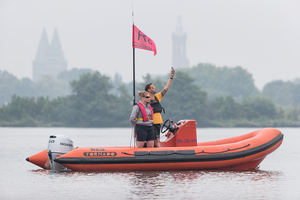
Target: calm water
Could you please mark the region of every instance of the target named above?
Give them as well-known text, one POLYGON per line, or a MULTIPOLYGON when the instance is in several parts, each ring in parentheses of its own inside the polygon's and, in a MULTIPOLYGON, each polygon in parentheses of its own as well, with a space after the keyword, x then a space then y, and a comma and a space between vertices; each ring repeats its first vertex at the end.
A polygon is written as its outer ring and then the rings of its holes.
MULTIPOLYGON (((132 128, 112 129, 81 129, 59 128, 0 128, 0 156, 1 160, 0 171, 0 199, 86 199, 90 198, 105 199, 252 199, 300 199, 300 191, 299 187, 300 181, 300 128, 279 128, 285 135, 283 144, 262 162, 259 170, 245 171, 181 171, 131 172, 89 173, 72 172, 54 173, 50 171, 41 169, 25 160, 26 158, 47 148, 49 135, 54 134, 67 135, 71 137, 75 147, 94 146, 129 146, 132 128)), ((197 129, 198 141, 209 141, 244 134, 257 129, 251 128, 220 129, 197 129)))

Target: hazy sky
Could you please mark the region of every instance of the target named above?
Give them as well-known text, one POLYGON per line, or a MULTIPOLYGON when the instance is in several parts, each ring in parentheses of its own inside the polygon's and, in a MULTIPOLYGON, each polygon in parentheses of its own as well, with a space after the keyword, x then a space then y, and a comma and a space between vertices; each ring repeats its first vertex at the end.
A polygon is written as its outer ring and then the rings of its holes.
POLYGON ((124 83, 132 80, 132 6, 134 11, 134 24, 155 42, 157 47, 157 55, 153 57, 153 52, 136 49, 136 80, 140 82, 147 73, 166 75, 170 71, 172 58, 172 34, 176 28, 178 16, 180 15, 183 28, 187 35, 186 51, 191 67, 200 63, 210 63, 220 66, 226 66, 231 67, 240 66, 247 69, 253 76, 256 85, 261 89, 268 82, 279 79, 290 80, 300 76, 300 0, 177 0, 113 0, 107 1, 93 0, 0 0, 0 70, 6 70, 20 78, 25 77, 32 78, 32 62, 35 57, 43 29, 45 28, 49 40, 51 41, 55 28, 57 28, 65 57, 68 62, 68 69, 75 68, 92 68, 112 77, 117 72, 122 75, 124 83))

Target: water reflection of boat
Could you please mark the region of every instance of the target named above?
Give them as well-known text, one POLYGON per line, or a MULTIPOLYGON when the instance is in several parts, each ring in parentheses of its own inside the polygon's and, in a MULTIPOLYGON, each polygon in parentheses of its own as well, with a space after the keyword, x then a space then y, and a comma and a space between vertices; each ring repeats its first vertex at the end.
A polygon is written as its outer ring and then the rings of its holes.
MULTIPOLYGON (((82 147, 74 149, 72 146, 69 152, 59 155, 53 158, 50 154, 50 161, 54 161, 67 168, 73 171, 128 171, 139 170, 143 171, 156 170, 181 170, 224 169, 228 170, 237 169, 255 169, 264 159, 267 155, 271 153, 279 147, 283 140, 283 135, 279 130, 272 128, 266 128, 258 130, 238 136, 214 141, 204 142, 197 143, 196 121, 192 120, 181 120, 175 124, 172 120, 167 120, 162 127, 163 132, 167 131, 167 140, 162 143, 162 148, 145 148, 123 147, 82 147)), ((45 169, 50 169, 48 157, 51 152, 48 147, 48 154, 47 149, 26 159, 31 162, 45 169)))

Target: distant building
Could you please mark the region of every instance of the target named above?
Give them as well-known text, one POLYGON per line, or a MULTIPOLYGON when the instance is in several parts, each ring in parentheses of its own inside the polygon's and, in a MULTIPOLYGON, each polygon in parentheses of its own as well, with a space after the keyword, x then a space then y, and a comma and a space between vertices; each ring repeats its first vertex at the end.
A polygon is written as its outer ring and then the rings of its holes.
POLYGON ((33 62, 33 81, 35 81, 39 79, 42 75, 51 75, 55 77, 61 72, 65 70, 67 70, 67 61, 65 60, 63 52, 58 35, 56 28, 50 45, 44 28, 36 55, 35 59, 33 62))
POLYGON ((186 33, 183 32, 183 29, 181 25, 181 19, 179 15, 178 19, 178 23, 175 31, 172 35, 173 46, 172 61, 172 66, 175 68, 188 68, 189 66, 189 61, 186 56, 186 33))

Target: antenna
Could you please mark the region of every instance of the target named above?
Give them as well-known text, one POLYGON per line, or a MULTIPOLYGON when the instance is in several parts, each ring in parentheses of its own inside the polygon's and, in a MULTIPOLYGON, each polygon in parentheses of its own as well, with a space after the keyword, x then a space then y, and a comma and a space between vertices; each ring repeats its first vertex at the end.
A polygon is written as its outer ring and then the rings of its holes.
POLYGON ((134 23, 134 16, 133 3, 132 4, 132 15, 133 25, 134 23))

